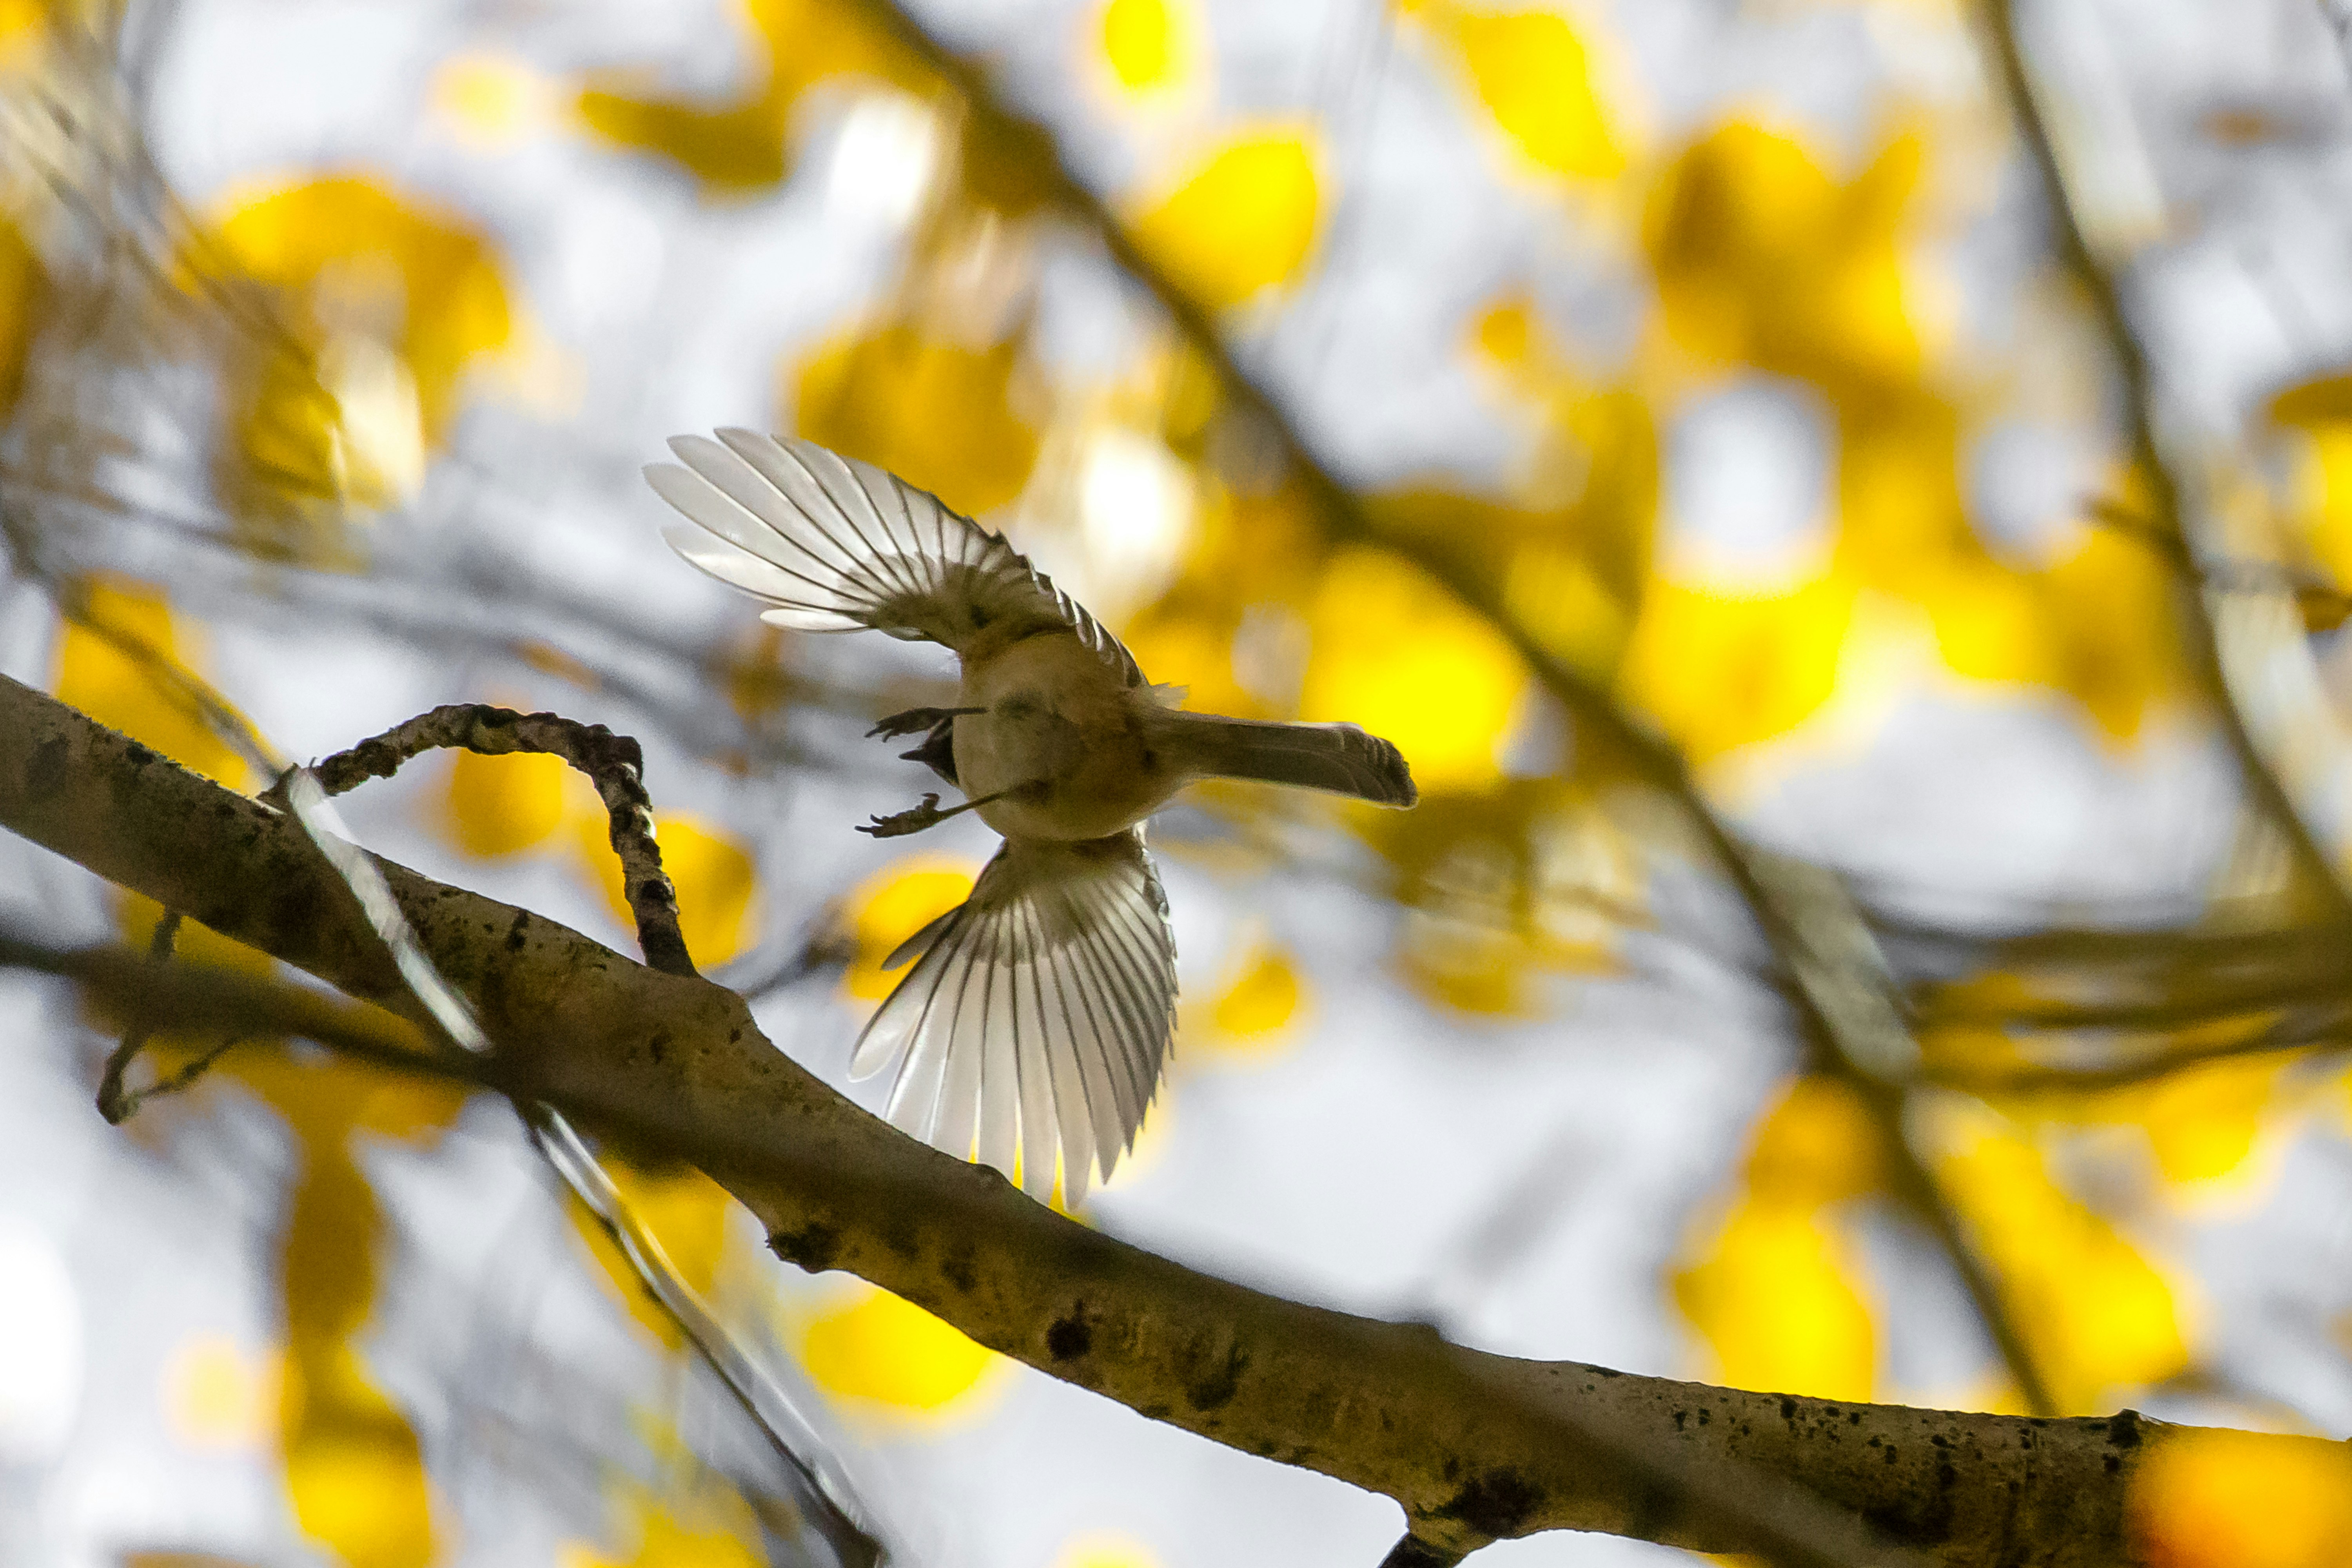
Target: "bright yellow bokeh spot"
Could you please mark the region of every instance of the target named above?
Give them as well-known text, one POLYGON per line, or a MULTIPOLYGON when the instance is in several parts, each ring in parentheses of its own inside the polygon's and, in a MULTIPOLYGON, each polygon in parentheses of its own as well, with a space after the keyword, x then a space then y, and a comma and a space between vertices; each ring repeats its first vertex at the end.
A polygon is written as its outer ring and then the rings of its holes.
POLYGON ((1592 179, 1612 176, 1623 171, 1625 159, 1595 93, 1587 49, 1567 18, 1553 11, 1492 13, 1442 0, 1407 5, 1407 12, 1454 47, 1477 95, 1510 142, 1534 169, 1549 174, 1592 179))
POLYGON ((282 1372, 280 1358, 267 1351, 248 1350, 226 1334, 206 1333, 192 1335, 172 1350, 163 1374, 163 1402, 166 1426, 175 1440, 191 1450, 208 1452, 257 1448, 275 1438, 282 1372))
POLYGON ((250 771, 243 757, 215 731, 192 703, 179 695, 166 672, 192 658, 196 638, 179 627, 162 591, 140 584, 98 582, 89 584, 85 608, 89 621, 100 630, 69 620, 58 640, 51 689, 58 700, 167 756, 179 764, 235 790, 246 789, 250 771))
POLYGON ((940 1414, 975 1393, 991 1372, 1005 1365, 1003 1359, 927 1311, 887 1291, 867 1289, 849 1304, 820 1316, 809 1325, 803 1344, 804 1362, 813 1379, 831 1394, 915 1413, 940 1414))
POLYGON ((1141 215, 1131 227, 1135 243, 1187 298, 1212 310, 1240 305, 1267 289, 1290 281, 1306 263, 1317 236, 1319 215, 1318 157, 1310 131, 1303 127, 1276 126, 1245 132, 1229 141, 1176 182, 1174 191, 1141 215))
POLYGON ((1833 1213, 1833 1206, 1868 1194, 1878 1182, 1880 1143, 1867 1112, 1853 1091, 1827 1078, 1800 1078, 1759 1124, 1733 1208, 1704 1251, 1673 1279, 1677 1305, 1713 1351, 1720 1381, 1736 1387, 1861 1402, 1874 1396, 1877 1349, 1871 1300, 1861 1285, 1862 1251, 1833 1213))
POLYGON ((428 1487, 414 1439, 404 1426, 351 1425, 310 1435, 285 1455, 285 1481, 302 1530, 348 1568, 424 1568, 436 1559, 428 1487))
POLYGON ((791 377, 790 396, 800 435, 881 468, 919 488, 929 490, 957 511, 976 516, 1015 500, 1028 482, 1040 443, 1036 428, 1014 408, 1022 346, 1015 339, 977 347, 925 333, 911 324, 895 323, 820 345, 791 377))
POLYGON ((1069 1540, 1054 1560, 1053 1568, 1157 1568, 1159 1560, 1142 1542, 1122 1534, 1108 1532, 1090 1532, 1069 1540))
MULTIPOLYGON (((736 1531, 721 1527, 698 1530, 682 1525, 662 1510, 647 1510, 642 1520, 635 1551, 625 1556, 608 1556, 585 1543, 574 1542, 560 1544, 557 1555, 561 1568, 764 1568, 770 1559, 736 1531)), ((756 1531, 756 1521, 745 1521, 756 1531)))
POLYGON ((1853 581, 1832 571, 1784 594, 1741 598, 1660 578, 1650 586, 1624 656, 1623 688, 1630 701, 1654 718, 1696 763, 1706 763, 1739 748, 1788 732, 1826 703, 1836 686, 1840 658, 1854 610, 1856 589, 1853 581))
POLYGON ((2162 1436, 2132 1479, 2127 1505, 2133 1543, 2150 1568, 2337 1568, 2352 1560, 2352 1456, 2341 1442, 2208 1428, 2192 1428, 2162 1436))
POLYGON ((2104 1220, 2055 1184, 2036 1148, 1987 1121, 1937 1163, 1948 1190, 2011 1307, 2011 1314, 2063 1414, 2105 1408, 2122 1391, 2159 1383, 2186 1368, 2189 1358, 2171 1288, 2155 1268, 2104 1220))
POLYGON ((234 448, 220 457, 219 476, 237 504, 274 509, 320 500, 378 508, 404 500, 421 484, 426 456, 443 441, 459 406, 462 376, 479 357, 508 345, 513 325, 507 290, 489 239, 470 221, 361 177, 349 175, 236 194, 225 203, 204 264, 224 258, 233 272, 278 290, 299 351, 272 340, 236 372, 234 448))
POLYGON ((1306 995, 1306 982, 1287 954, 1276 945, 1265 942, 1245 956, 1234 979, 1217 998, 1211 1016, 1225 1049, 1240 1054, 1266 1051, 1276 1046, 1298 1016, 1306 995))
POLYGON ((968 863, 923 855, 905 858, 869 879, 853 892, 847 904, 856 951, 845 974, 844 985, 853 998, 878 1001, 895 988, 913 962, 886 972, 881 963, 897 948, 938 916, 961 904, 971 895, 977 870, 968 863))
POLYGON ((546 121, 552 101, 550 84, 520 60, 488 55, 465 55, 448 60, 436 70, 430 88, 435 104, 469 141, 480 145, 496 146, 513 142, 546 121))
POLYGON ((1335 557, 1323 576, 1308 616, 1313 646, 1299 698, 1301 719, 1352 721, 1398 745, 1425 793, 1475 788, 1498 776, 1496 749, 1516 714, 1528 681, 1525 667, 1492 625, 1465 609, 1421 573, 1389 553, 1350 549, 1335 557))
POLYGON ((1104 55, 1117 81, 1128 91, 1141 94, 1173 84, 1183 74, 1186 38, 1185 27, 1190 19, 1177 9, 1185 0, 1108 0, 1101 14, 1101 39, 1104 55))
MULTIPOLYGON (((749 913, 756 879, 753 858, 736 838, 722 828, 688 814, 656 812, 653 819, 663 868, 676 889, 680 932, 698 968, 719 964, 740 952, 753 938, 749 913)), ((609 819, 601 808, 577 816, 577 849, 601 882, 610 907, 624 923, 635 929, 619 858, 609 847, 609 819)))
MULTIPOLYGON (((561 758, 542 753, 515 753, 494 756, 462 751, 455 754, 443 801, 444 819, 452 837, 464 852, 482 858, 520 853, 546 840, 562 824, 570 803, 572 768, 561 758)), ((583 778, 580 794, 593 793, 583 778)))

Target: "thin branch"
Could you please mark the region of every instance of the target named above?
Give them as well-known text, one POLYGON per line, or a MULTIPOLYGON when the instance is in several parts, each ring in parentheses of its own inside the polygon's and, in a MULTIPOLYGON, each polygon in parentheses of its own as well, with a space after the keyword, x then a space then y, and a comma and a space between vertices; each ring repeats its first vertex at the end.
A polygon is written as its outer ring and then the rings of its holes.
MULTIPOLYGON (((373 778, 390 778, 406 762, 429 750, 457 749, 488 756, 522 752, 555 755, 591 780, 608 813, 608 841, 622 863, 625 898, 635 918, 639 944, 647 963, 667 973, 691 976, 697 973, 680 931, 676 891, 662 865, 643 773, 642 749, 635 739, 551 712, 521 713, 499 706, 469 703, 439 706, 319 763, 310 769, 325 796, 341 795, 373 778)), ((283 803, 283 782, 261 797, 269 804, 283 803)))
MULTIPOLYGON (((127 1094, 124 1086, 126 1071, 143 1048, 152 1030, 142 1021, 131 1024, 105 1063, 96 1098, 97 1108, 108 1123, 118 1125, 133 1114, 147 1094, 127 1094)), ((148 962, 160 966, 170 959, 183 917, 175 910, 164 910, 152 936, 148 962)), ((159 1085, 154 1092, 170 1092, 159 1085)))

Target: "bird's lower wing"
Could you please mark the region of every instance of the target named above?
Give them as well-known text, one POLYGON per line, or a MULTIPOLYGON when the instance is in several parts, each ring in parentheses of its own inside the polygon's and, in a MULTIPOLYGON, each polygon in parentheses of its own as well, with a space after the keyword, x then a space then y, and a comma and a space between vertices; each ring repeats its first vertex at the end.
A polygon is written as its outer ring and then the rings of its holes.
POLYGON ((681 435, 670 443, 681 464, 650 464, 645 473, 655 490, 694 526, 667 529, 667 542, 697 569, 772 604, 762 618, 787 627, 818 632, 874 628, 905 638, 925 638, 961 651, 981 629, 999 624, 1071 630, 1134 687, 1142 678, 1123 646, 1003 539, 885 471, 796 437, 781 441, 748 430, 727 428, 718 438, 681 435))
POLYGON ((852 1058, 852 1076, 868 1076, 904 1053, 887 1107, 893 1123, 959 1158, 974 1157, 1013 1176, 1041 1200, 1051 1193, 1058 1153, 1066 1205, 1077 1203, 1097 1168, 1106 1180, 1131 1142, 1156 1093, 1173 1033, 1176 989, 1174 944, 1163 892, 1136 830, 1081 844, 1009 839, 983 871, 967 902, 930 928, 919 961, 868 1022, 852 1058))

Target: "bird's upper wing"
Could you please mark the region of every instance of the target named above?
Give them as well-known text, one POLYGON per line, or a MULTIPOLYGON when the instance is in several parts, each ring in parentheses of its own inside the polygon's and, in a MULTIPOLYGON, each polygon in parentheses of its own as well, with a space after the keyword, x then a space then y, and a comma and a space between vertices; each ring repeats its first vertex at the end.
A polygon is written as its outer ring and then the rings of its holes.
POLYGON ((866 1025, 852 1059, 852 1076, 866 1076, 906 1051, 887 1107, 892 1122, 961 1159, 973 1155, 1012 1176, 1018 1150, 1022 1184, 1040 1199, 1052 1192, 1058 1147, 1066 1205, 1076 1205, 1097 1166, 1106 1180, 1132 1140, 1156 1092, 1172 1034, 1176 994, 1175 950, 1164 894, 1136 829, 1091 842, 1008 840, 982 873, 969 900, 912 938, 890 962, 914 950, 922 956, 866 1025))
POLYGON ((783 626, 819 632, 875 628, 904 639, 926 638, 961 651, 982 628, 1010 620, 1043 627, 1067 626, 1132 687, 1144 683, 1129 650, 1002 538, 881 469, 798 438, 779 440, 743 429, 721 428, 716 441, 698 436, 674 437, 669 446, 685 465, 650 464, 644 472, 656 492, 698 528, 669 527, 664 537, 689 564, 773 605, 761 618, 783 626))

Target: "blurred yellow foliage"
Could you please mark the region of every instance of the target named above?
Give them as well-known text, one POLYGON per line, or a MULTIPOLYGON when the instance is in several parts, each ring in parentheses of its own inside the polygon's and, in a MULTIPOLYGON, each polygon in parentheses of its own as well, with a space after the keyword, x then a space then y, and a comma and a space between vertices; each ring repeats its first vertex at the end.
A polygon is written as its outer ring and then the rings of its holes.
POLYGON ((421 481, 425 457, 443 440, 458 405, 462 374, 479 357, 509 343, 510 307, 495 249, 471 222, 360 176, 343 176, 236 194, 225 203, 205 262, 223 257, 234 272, 280 292, 281 313, 297 343, 258 339, 236 377, 234 443, 217 459, 216 471, 235 513, 243 506, 268 506, 279 512, 304 498, 381 507, 404 500, 421 481))
MULTIPOLYGON (((16 226, 0 216, 0 418, 13 410, 22 389, 30 344, 40 320, 40 303, 47 278, 37 255, 16 226)), ((5 48, 5 37, 0 37, 0 51, 5 48)))
POLYGON ((1590 179, 1610 178, 1622 172, 1626 159, 1594 89, 1586 47, 1566 17, 1554 11, 1491 12, 1448 0, 1408 0, 1402 10, 1452 47, 1475 91, 1505 134, 1534 169, 1549 174, 1590 179))
POLYGON ((1841 405, 1875 384, 1910 380, 1919 368, 1920 346, 1906 308, 1902 245, 1905 213, 1918 177, 1924 149, 1916 136, 1897 137, 1850 184, 1833 181, 1798 141, 1751 123, 1723 125, 1687 149, 1655 189, 1646 226, 1646 238, 1667 330, 1687 353, 1717 363, 1739 363, 1814 382, 1841 405))
POLYGON ((1101 12, 1100 32, 1104 55, 1120 86, 1131 93, 1144 93, 1171 86, 1189 72, 1192 31, 1196 23, 1185 8, 1189 0, 1109 0, 1101 12))
POLYGON ((844 987, 853 998, 877 1001, 887 994, 907 973, 906 966, 885 972, 881 963, 898 946, 938 916, 965 901, 974 884, 977 870, 968 863, 919 854, 901 858, 870 878, 850 895, 848 910, 856 951, 844 975, 844 987))
POLYGON ((761 58, 752 69, 755 86, 732 100, 711 104, 690 99, 643 93, 643 73, 614 70, 594 75, 576 100, 581 121, 595 134, 615 144, 656 153, 675 163, 711 192, 744 193, 776 185, 789 174, 793 111, 803 95, 816 82, 837 77, 860 77, 920 92, 930 89, 927 74, 905 48, 859 20, 852 9, 815 0, 746 0, 739 13, 761 58))
POLYGON ((2331 376, 2293 387, 2272 400, 2267 412, 2274 424, 2295 434, 2290 449, 2294 459, 2285 514, 2296 524, 2298 542, 2313 562, 2336 585, 2352 584, 2352 376, 2331 376))
POLYGON ((1033 424, 1013 407, 1022 352, 1018 335, 980 348, 927 334, 911 323, 897 322, 823 343, 802 364, 788 388, 799 432, 812 440, 875 464, 936 495, 956 510, 975 517, 1018 498, 1035 462, 1040 439, 1033 424))
POLYGON ((198 637, 179 628, 162 590, 142 584, 102 580, 89 583, 84 608, 90 625, 68 621, 58 642, 51 690, 59 700, 230 789, 246 789, 250 770, 241 755, 222 740, 192 705, 180 698, 164 678, 131 649, 142 649, 165 666, 184 665, 197 657, 198 637), (91 627, 119 635, 121 642, 91 627))
POLYGON ((510 144, 546 121, 551 106, 551 85, 522 60, 498 55, 468 54, 447 60, 436 70, 432 85, 434 102, 467 140, 484 147, 510 144))
POLYGON ((1313 646, 1300 693, 1299 716, 1307 721, 1350 721, 1396 743, 1423 790, 1429 793, 1473 789, 1497 777, 1496 748, 1517 712, 1528 678, 1525 667, 1494 626, 1465 609, 1422 573, 1386 552, 1351 548, 1334 556, 1319 582, 1307 616, 1313 646))
POLYGON ((2127 1504, 2130 1532, 2140 1559, 2154 1568, 2337 1568, 2352 1560, 2352 1456, 2342 1442, 2210 1428, 2188 1428, 2161 1436, 2132 1478, 2127 1504))
POLYGON ((494 756, 462 751, 455 753, 444 795, 442 816, 457 847, 473 857, 494 858, 518 853, 545 841, 562 823, 570 806, 593 806, 593 787, 583 779, 575 794, 570 784, 574 771, 562 759, 541 753, 516 753, 494 756))
POLYGON ((1622 685, 1627 700, 1654 718, 1698 764, 1790 731, 1826 702, 1836 686, 1840 659, 1855 610, 1857 587, 1849 576, 1832 570, 1789 592, 1745 599, 1661 578, 1653 582, 1623 658, 1622 685))
POLYGON ((1172 191, 1145 210, 1130 226, 1135 244, 1184 296, 1212 311, 1237 306, 1270 288, 1290 281, 1305 265, 1316 239, 1320 213, 1318 153, 1311 128, 1276 124, 1242 130, 1172 181, 1172 191))
POLYGON ((193 1334, 173 1349, 163 1370, 162 1397, 166 1427, 180 1445, 199 1452, 235 1451, 256 1447, 275 1438, 277 1416, 282 1394, 283 1366, 279 1357, 266 1351, 247 1348, 226 1333, 208 1332, 193 1334))
POLYGON ((1091 1532, 1067 1541, 1055 1559, 1053 1568, 1157 1568, 1158 1559, 1143 1543, 1125 1535, 1104 1532, 1091 1532))
POLYGON ((1826 1077, 1798 1078, 1759 1122, 1729 1213, 1696 1258, 1674 1276, 1676 1303, 1715 1353, 1720 1380, 1731 1386, 1858 1401, 1873 1397, 1877 1352, 1871 1298, 1857 1281, 1863 1268, 1860 1249, 1840 1224, 1835 1206, 1869 1195, 1880 1181, 1880 1140, 1867 1110, 1851 1089, 1826 1077))
POLYGON ((1002 1372, 1008 1363, 933 1315, 887 1291, 866 1287, 847 1303, 812 1321, 803 1342, 803 1359, 813 1379, 830 1394, 916 1414, 942 1415, 975 1393, 991 1372, 1002 1372))
POLYGON ((2063 1413, 2098 1409, 2120 1390, 2154 1384, 2179 1373, 2189 1362, 2171 1286, 2143 1257, 2103 1219, 2057 1186, 2038 1150, 1987 1117, 1973 1118, 1937 1163, 1947 1189, 1997 1282, 2021 1334, 2063 1413))
MULTIPOLYGON (((751 856, 728 830, 689 814, 656 812, 653 819, 663 866, 677 892, 680 932, 696 964, 706 967, 722 963, 749 946, 754 936, 749 917, 757 876, 751 856)), ((635 926, 619 858, 609 847, 609 819, 600 805, 593 811, 583 810, 574 818, 578 854, 601 884, 614 915, 634 931, 635 926)))
POLYGON ((1234 977, 1214 1002, 1212 1018, 1227 1051, 1261 1052, 1270 1049, 1298 1016, 1306 995, 1306 982, 1286 952, 1271 942, 1262 942, 1243 956, 1234 977))
MULTIPOLYGON (((654 1236, 681 1279, 706 1300, 711 1294, 726 1248, 732 1198, 700 1171, 677 1163, 645 1170, 606 1152, 602 1161, 625 1201, 654 1236)), ((672 1319, 651 1297, 621 1248, 594 1217, 576 1203, 569 1207, 574 1225, 614 1294, 642 1328, 674 1353, 685 1348, 686 1341, 672 1319)))
POLYGON ((738 1527, 718 1524, 704 1530, 682 1524, 667 1510, 648 1503, 636 1510, 636 1549, 625 1556, 608 1556, 581 1542, 567 1542, 558 1549, 560 1568, 765 1568, 771 1559, 755 1544, 760 1539, 757 1521, 746 1507, 738 1527))

